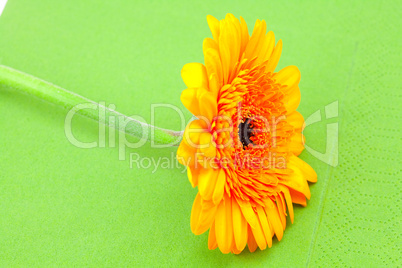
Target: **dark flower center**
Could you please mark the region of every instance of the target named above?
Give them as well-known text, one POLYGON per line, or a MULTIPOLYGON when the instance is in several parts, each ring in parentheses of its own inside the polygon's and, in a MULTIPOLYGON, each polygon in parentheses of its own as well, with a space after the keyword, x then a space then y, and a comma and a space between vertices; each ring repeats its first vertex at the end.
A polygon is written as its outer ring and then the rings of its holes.
POLYGON ((239 138, 241 142, 243 145, 243 149, 247 148, 249 144, 253 144, 253 143, 250 139, 253 135, 254 137, 253 128, 251 124, 251 119, 247 118, 244 120, 245 121, 240 123, 238 128, 239 130, 239 138))

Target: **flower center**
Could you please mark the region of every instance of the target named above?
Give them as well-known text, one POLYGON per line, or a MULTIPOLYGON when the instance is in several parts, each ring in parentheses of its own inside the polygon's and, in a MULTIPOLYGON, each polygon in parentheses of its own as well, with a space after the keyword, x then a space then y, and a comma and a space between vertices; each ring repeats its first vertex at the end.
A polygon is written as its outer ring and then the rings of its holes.
POLYGON ((243 150, 247 148, 249 144, 253 144, 253 142, 249 139, 253 136, 254 136, 252 123, 250 118, 247 118, 243 121, 245 122, 241 122, 238 127, 239 130, 238 131, 239 138, 243 146, 243 150))

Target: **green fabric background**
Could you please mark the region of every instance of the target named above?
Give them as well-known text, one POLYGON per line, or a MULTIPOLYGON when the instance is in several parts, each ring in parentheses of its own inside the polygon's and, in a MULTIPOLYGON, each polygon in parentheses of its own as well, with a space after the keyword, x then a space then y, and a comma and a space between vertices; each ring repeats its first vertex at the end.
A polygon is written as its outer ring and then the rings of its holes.
MULTIPOLYGON (((318 172, 318 183, 311 185, 312 197, 306 208, 296 207, 294 225, 289 223, 282 242, 275 240, 272 248, 250 254, 247 250, 238 256, 207 250, 207 234, 195 237, 189 227, 191 207, 197 191, 190 186, 182 167, 159 170, 130 168, 129 160, 118 161, 118 148, 79 149, 70 144, 64 135, 64 120, 67 112, 51 104, 0 87, 0 266, 216 266, 235 266, 294 267, 339 265, 372 267, 401 265, 400 159, 401 141, 401 14, 399 1, 336 1, 253 2, 229 1, 99 1, 9 0, 0 19, 0 63, 34 75, 94 100, 115 104, 118 111, 130 115, 141 115, 149 122, 152 103, 167 103, 176 105, 190 117, 178 98, 185 87, 180 76, 181 67, 187 62, 203 62, 202 40, 210 35, 205 16, 211 14, 221 19, 229 12, 245 18, 251 31, 256 19, 265 19, 270 30, 285 43, 278 69, 288 65, 298 65, 302 74, 301 84, 302 100, 299 110, 306 118, 319 109, 324 116, 324 106, 339 100, 339 117, 322 121, 306 128, 307 145, 321 152, 326 150, 326 123, 339 122, 339 166, 332 168, 305 151, 300 156, 318 172)), ((97 123, 76 116, 73 122, 73 134, 82 141, 96 141, 98 137, 97 123)), ((161 108, 155 117, 158 126, 179 130, 179 121, 176 111, 161 108)), ((148 144, 138 149, 128 149, 126 155, 137 152, 143 157, 172 157, 177 148, 154 149, 148 144)))

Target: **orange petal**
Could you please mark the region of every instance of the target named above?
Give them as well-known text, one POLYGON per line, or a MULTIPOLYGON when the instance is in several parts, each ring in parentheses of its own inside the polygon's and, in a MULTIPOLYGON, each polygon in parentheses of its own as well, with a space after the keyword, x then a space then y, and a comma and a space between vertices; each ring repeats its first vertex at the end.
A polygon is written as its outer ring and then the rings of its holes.
POLYGON ((254 252, 257 248, 258 245, 257 244, 253 234, 251 230, 251 228, 252 227, 248 226, 248 242, 247 240, 248 247, 250 252, 254 252))
POLYGON ((237 250, 237 248, 236 247, 232 247, 231 252, 234 254, 239 254, 243 251, 237 250))
POLYGON ((303 205, 301 206, 306 206, 307 204, 305 195, 303 193, 296 191, 292 189, 289 189, 289 192, 291 196, 292 200, 293 203, 303 205))

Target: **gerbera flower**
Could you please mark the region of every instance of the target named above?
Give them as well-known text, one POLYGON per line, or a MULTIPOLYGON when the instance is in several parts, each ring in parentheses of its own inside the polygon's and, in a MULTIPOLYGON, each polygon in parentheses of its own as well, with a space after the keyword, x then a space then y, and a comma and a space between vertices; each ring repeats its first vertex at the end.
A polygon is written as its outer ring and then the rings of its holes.
POLYGON ((317 177, 313 169, 306 163, 297 157, 303 149, 303 137, 301 133, 304 120, 300 113, 296 111, 300 101, 300 91, 298 86, 300 79, 300 72, 296 66, 289 66, 275 73, 275 69, 282 51, 282 40, 276 42, 273 32, 266 33, 266 24, 264 20, 256 22, 252 35, 249 36, 247 26, 243 18, 238 19, 229 13, 224 20, 219 21, 211 16, 206 17, 214 39, 206 38, 203 43, 205 65, 198 63, 189 63, 182 68, 182 77, 187 87, 182 93, 181 99, 186 108, 197 118, 186 127, 183 138, 177 153, 178 160, 187 167, 189 179, 193 187, 198 186, 199 191, 194 201, 191 217, 191 231, 198 236, 209 229, 208 249, 218 248, 224 253, 240 253, 247 244, 250 251, 255 251, 258 246, 261 250, 272 246, 272 238, 275 234, 280 241, 286 226, 286 215, 293 221, 293 203, 305 205, 310 193, 307 181, 315 182, 317 177))

